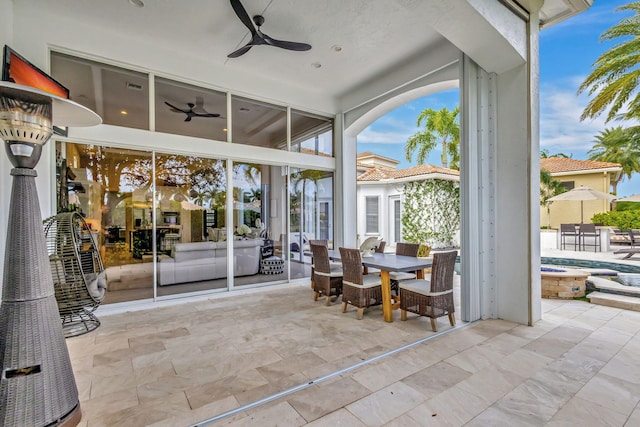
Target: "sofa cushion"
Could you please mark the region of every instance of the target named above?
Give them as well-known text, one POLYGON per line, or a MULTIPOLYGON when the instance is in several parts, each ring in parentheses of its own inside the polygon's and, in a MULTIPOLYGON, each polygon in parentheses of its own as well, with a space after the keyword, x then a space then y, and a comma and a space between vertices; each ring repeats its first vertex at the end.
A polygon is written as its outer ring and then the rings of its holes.
POLYGON ((192 242, 190 243, 179 243, 175 245, 172 250, 172 256, 176 262, 205 258, 211 258, 215 257, 215 249, 218 242, 192 242))

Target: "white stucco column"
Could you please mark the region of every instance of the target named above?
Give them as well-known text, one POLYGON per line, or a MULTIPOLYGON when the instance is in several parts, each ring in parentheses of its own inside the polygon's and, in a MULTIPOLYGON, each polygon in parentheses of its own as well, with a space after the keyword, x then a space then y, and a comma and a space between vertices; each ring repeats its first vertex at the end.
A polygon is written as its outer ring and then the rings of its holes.
POLYGON ((356 165, 357 149, 357 141, 355 136, 345 134, 344 129, 344 119, 342 114, 337 114, 335 121, 335 152, 336 162, 340 166, 336 168, 335 181, 334 211, 335 219, 334 223, 336 226, 334 248, 341 246, 350 247, 356 247, 357 221, 356 165))
POLYGON ((536 11, 526 25, 527 61, 501 73, 487 73, 466 56, 463 62, 461 83, 462 199, 462 247, 461 251, 463 275, 462 294, 462 313, 464 321, 482 318, 499 318, 524 324, 532 324, 541 317, 540 271, 539 194, 538 19, 536 11))

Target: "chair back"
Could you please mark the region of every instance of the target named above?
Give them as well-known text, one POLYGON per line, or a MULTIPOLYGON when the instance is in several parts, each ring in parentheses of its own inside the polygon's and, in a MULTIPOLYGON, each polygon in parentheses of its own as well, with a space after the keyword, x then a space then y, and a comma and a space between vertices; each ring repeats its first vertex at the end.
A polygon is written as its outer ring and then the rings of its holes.
POLYGON ((363 285, 363 274, 362 261, 359 249, 352 249, 340 247, 339 249, 343 268, 343 281, 363 285))
POLYGON ((419 244, 409 243, 397 243, 396 246, 396 255, 401 255, 406 256, 417 257, 418 251, 420 246, 419 244))
POLYGON ((317 245, 328 246, 328 240, 324 239, 322 240, 309 240, 310 245, 313 244, 317 245))
POLYGON ((386 242, 384 241, 380 241, 379 245, 376 249, 375 252, 378 253, 384 253, 384 249, 386 245, 386 242))
POLYGON ((564 233, 575 234, 576 230, 575 228, 575 224, 561 224, 561 233, 566 234, 564 233))
POLYGON ((585 234, 583 233, 592 234, 596 234, 596 228, 595 224, 589 223, 587 224, 580 224, 579 228, 579 232, 585 234))
POLYGON ((326 245, 320 245, 311 243, 310 248, 312 252, 314 267, 315 271, 323 273, 330 273, 330 266, 328 253, 328 249, 326 245))
POLYGON ((430 285, 431 283, 431 292, 444 292, 453 289, 453 279, 455 263, 457 258, 457 251, 449 251, 447 252, 438 252, 433 255, 433 259, 430 285))

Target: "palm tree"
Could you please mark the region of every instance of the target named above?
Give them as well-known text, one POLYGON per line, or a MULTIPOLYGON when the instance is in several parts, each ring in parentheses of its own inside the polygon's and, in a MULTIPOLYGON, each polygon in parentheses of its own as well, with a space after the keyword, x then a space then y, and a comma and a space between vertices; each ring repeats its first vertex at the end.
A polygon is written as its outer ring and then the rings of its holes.
POLYGON ((442 147, 441 161, 443 167, 449 167, 459 170, 459 124, 456 119, 459 113, 459 107, 456 107, 453 111, 449 111, 446 107, 438 111, 428 108, 422 111, 417 118, 417 126, 419 127, 424 125, 424 129, 416 133, 409 138, 405 147, 405 154, 407 161, 411 162, 413 154, 417 151, 417 159, 418 164, 423 164, 428 157, 431 151, 440 143, 442 147), (451 164, 449 165, 449 159, 451 159, 451 164))
POLYGON ((551 173, 542 169, 540 171, 540 205, 545 207, 547 215, 547 228, 550 228, 550 207, 552 203, 549 199, 554 196, 563 193, 567 191, 567 188, 563 186, 561 182, 552 177, 551 173))
POLYGON ((589 95, 597 94, 585 108, 581 116, 581 120, 597 117, 608 109, 607 122, 614 118, 631 119, 640 119, 640 95, 637 91, 640 80, 640 71, 638 67, 640 60, 640 2, 636 1, 619 7, 615 11, 634 11, 635 15, 621 20, 618 24, 605 31, 600 38, 601 42, 624 37, 622 41, 600 56, 594 64, 594 69, 581 85, 578 90, 578 94, 587 91, 589 95), (620 110, 625 111, 619 114, 620 110))
POLYGON ((572 153, 568 155, 564 153, 559 153, 551 154, 549 150, 547 149, 542 149, 540 152, 540 157, 543 158, 550 158, 554 157, 561 158, 572 158, 573 154, 572 153))
POLYGON ((625 129, 619 126, 611 129, 606 129, 596 136, 596 140, 594 146, 587 152, 590 160, 608 162, 619 163, 622 168, 622 174, 619 180, 612 183, 613 193, 616 193, 617 186, 620 181, 626 177, 630 179, 633 173, 640 172, 640 148, 635 137, 635 130, 625 129))

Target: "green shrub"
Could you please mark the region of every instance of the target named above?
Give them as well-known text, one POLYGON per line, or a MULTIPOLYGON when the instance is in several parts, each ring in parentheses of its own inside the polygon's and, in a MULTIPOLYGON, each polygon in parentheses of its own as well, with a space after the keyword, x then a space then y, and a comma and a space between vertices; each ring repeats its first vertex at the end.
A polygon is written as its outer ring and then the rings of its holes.
POLYGON ((625 210, 623 211, 614 211, 603 213, 599 213, 594 215, 591 220, 595 223, 601 223, 606 226, 610 226, 622 229, 640 229, 640 210, 625 210))
POLYGON ((619 212, 625 211, 636 210, 640 210, 640 203, 636 202, 616 202, 616 208, 615 210, 619 212))

